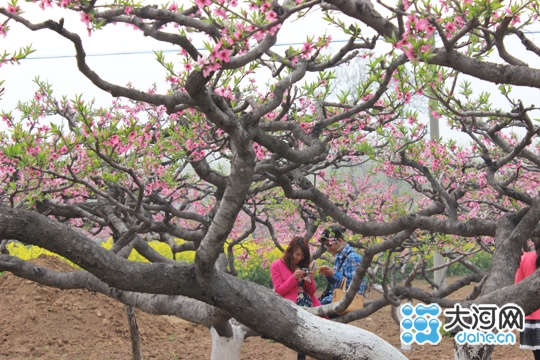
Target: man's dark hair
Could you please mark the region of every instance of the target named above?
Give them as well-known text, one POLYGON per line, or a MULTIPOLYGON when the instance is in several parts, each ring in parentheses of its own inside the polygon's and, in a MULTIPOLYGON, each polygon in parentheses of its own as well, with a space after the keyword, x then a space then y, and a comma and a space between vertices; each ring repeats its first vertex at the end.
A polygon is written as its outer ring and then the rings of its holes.
POLYGON ((320 242, 327 240, 329 241, 333 239, 344 239, 344 233, 347 229, 337 226, 331 226, 330 229, 326 229, 324 230, 320 239, 320 242))

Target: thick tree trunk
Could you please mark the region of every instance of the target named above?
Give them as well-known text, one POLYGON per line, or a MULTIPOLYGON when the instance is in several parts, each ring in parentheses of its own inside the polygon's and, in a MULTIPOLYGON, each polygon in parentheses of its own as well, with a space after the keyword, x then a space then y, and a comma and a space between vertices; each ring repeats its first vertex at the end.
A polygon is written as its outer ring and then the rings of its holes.
POLYGON ((227 336, 220 336, 216 328, 212 327, 210 329, 210 333, 212 340, 212 350, 210 360, 240 360, 240 352, 244 339, 245 335, 240 326, 231 326, 232 333, 227 336))
POLYGON ((141 354, 140 339, 138 327, 135 314, 133 307, 126 305, 125 307, 127 316, 130 333, 132 349, 132 360, 141 360, 141 354))
MULTIPOLYGON (((516 214, 510 213, 504 216, 497 221, 495 240, 496 245, 489 276, 486 281, 482 289, 482 296, 489 294, 505 287, 513 285, 516 271, 519 265, 523 246, 532 233, 538 223, 540 216, 539 202, 540 198, 536 196, 534 202, 530 209, 525 209, 516 214)), ((460 345, 455 342, 454 349, 455 360, 489 360, 494 349, 493 345, 479 345, 473 346, 468 344, 460 345)))
POLYGON ((264 287, 242 280, 212 269, 212 276, 205 280, 198 278, 193 265, 180 263, 176 264, 163 263, 149 264, 128 261, 103 248, 80 233, 56 221, 26 210, 15 210, 0 206, 0 240, 18 238, 22 238, 28 243, 44 247, 75 262, 101 280, 106 280, 109 286, 121 290, 150 294, 173 295, 182 295, 198 300, 226 311, 240 322, 261 334, 280 342, 293 349, 319 359, 332 359, 339 355, 341 359, 406 359, 399 351, 376 335, 361 329, 319 318, 295 306, 264 287))
POLYGON ((490 360, 494 347, 493 345, 475 345, 475 346, 468 344, 462 345, 458 345, 455 341, 454 346, 454 360, 490 360))

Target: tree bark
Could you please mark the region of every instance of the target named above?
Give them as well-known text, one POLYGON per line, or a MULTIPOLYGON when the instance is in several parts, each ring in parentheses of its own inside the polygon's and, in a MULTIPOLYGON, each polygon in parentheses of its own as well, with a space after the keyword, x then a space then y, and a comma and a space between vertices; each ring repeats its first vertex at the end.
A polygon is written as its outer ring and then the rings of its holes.
POLYGON ((241 349, 245 336, 241 326, 230 325, 232 331, 231 336, 224 336, 219 334, 215 327, 210 327, 210 333, 212 340, 212 350, 210 360, 239 360, 240 358, 241 349))
POLYGON ((132 350, 132 360, 141 360, 141 354, 140 337, 135 313, 133 307, 127 305, 125 306, 130 334, 132 350))
MULTIPOLYGON (((519 265, 521 255, 523 246, 534 230, 540 218, 540 196, 536 196, 531 207, 523 210, 516 214, 507 214, 498 220, 496 230, 496 246, 492 261, 490 273, 482 289, 482 295, 487 295, 499 289, 513 285, 516 271, 519 265)), ((455 360, 489 360, 494 349, 494 345, 471 345, 467 344, 461 345, 454 341, 454 350, 455 360)))
POLYGON ((454 341, 454 360, 490 360, 494 348, 493 345, 479 345, 475 346, 467 344, 461 345, 454 341))

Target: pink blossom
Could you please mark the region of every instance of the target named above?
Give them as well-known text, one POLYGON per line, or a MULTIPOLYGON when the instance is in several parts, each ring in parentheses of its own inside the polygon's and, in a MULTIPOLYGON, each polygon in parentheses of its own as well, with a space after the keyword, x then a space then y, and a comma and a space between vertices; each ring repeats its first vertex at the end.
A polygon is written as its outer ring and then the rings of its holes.
POLYGON ((7 26, 5 26, 1 24, 0 25, 0 35, 3 35, 3 37, 6 37, 7 33, 7 28, 8 30, 7 26))
POLYGON ((126 6, 124 10, 125 14, 130 15, 131 15, 131 13, 133 9, 131 6, 126 6))
POLYGON ((330 35, 328 35, 325 40, 326 40, 326 44, 324 45, 325 49, 326 47, 327 49, 330 44, 332 40, 332 36, 330 35))
POLYGON ((409 46, 410 44, 408 40, 408 39, 403 38, 405 39, 400 40, 396 45, 395 44, 396 49, 403 49, 409 46))
POLYGON ((215 9, 214 12, 216 15, 221 17, 225 19, 229 18, 227 16, 227 15, 226 11, 222 8, 218 8, 220 9, 215 9))
POLYGON ((412 14, 407 16, 408 20, 405 25, 408 33, 415 25, 417 21, 417 18, 415 14, 412 14))
POLYGON ((445 26, 448 31, 452 33, 456 31, 456 27, 454 22, 448 22, 445 26))
POLYGON ((426 31, 427 27, 428 27, 429 23, 426 19, 419 19, 416 23, 416 29, 419 33, 420 32, 426 31))
POLYGON ((92 20, 92 16, 90 14, 86 13, 80 13, 81 21, 85 23, 87 27, 90 27, 90 23, 92 20))
POLYGON ((184 68, 186 71, 190 71, 193 70, 193 67, 191 63, 186 63, 185 65, 184 63, 184 68))
POLYGON ((278 24, 274 26, 269 29, 268 32, 270 35, 274 36, 278 29, 279 30, 281 28, 281 24, 278 24))
POLYGON ((195 0, 196 5, 201 9, 206 6, 210 6, 212 4, 212 0, 195 0))
POLYGON ((408 93, 405 93, 404 102, 408 104, 409 104, 412 97, 412 94, 410 92, 406 92, 408 93))
POLYGON ((207 64, 208 62, 206 58, 202 56, 198 56, 200 57, 198 58, 196 64, 199 66, 203 66, 207 64))
POLYGON ((302 50, 301 50, 303 54, 302 53, 302 57, 307 58, 308 58, 314 49, 313 44, 314 43, 309 42, 305 42, 303 45, 302 50))
POLYGON ((11 13, 18 14, 20 11, 20 7, 18 6, 14 6, 10 4, 9 3, 6 10, 11 13))
POLYGON ((417 60, 417 56, 414 52, 412 46, 410 47, 404 48, 403 50, 408 59, 414 62, 417 60))
POLYGON ((266 17, 266 20, 270 21, 268 22, 272 22, 276 20, 277 20, 277 14, 273 11, 271 10, 265 13, 266 17))
POLYGON ((420 45, 420 50, 422 53, 426 53, 430 51, 431 45, 429 44, 425 44, 421 46, 420 45))
POLYGON ((213 63, 215 64, 210 65, 211 68, 214 72, 220 69, 221 67, 221 65, 217 63, 213 63))
POLYGON ((242 34, 243 34, 241 30, 238 30, 234 32, 233 37, 236 40, 240 40, 242 36, 242 34))
POLYGON ((253 38, 254 38, 258 41, 260 42, 261 41, 264 39, 264 32, 261 30, 257 31, 254 35, 253 33, 253 38))
POLYGON ((43 11, 46 8, 44 7, 48 7, 52 8, 52 5, 50 0, 41 0, 39 6, 43 11))
POLYGON ((245 27, 244 28, 244 24, 240 23, 236 23, 235 26, 237 30, 242 31, 243 31, 245 27))
POLYGON ((178 7, 176 3, 172 3, 169 7, 168 9, 175 12, 178 10, 178 7))
POLYGON ((216 71, 222 66, 217 63, 213 63, 213 64, 206 66, 203 70, 203 75, 204 77, 208 77, 209 76, 211 72, 215 72, 216 71))
POLYGON ((61 0, 61 4, 60 2, 61 7, 67 8, 66 7, 70 4, 70 0, 61 0))
POLYGON ((433 25, 429 24, 426 28, 426 35, 429 37, 431 37, 435 31, 436 29, 433 25))
POLYGON ((268 10, 272 8, 272 4, 271 2, 267 2, 263 4, 260 8, 261 12, 266 13, 268 10))
POLYGON ((231 61, 230 60, 231 50, 227 49, 223 49, 219 51, 218 51, 216 55, 216 58, 219 60, 227 63, 231 61))

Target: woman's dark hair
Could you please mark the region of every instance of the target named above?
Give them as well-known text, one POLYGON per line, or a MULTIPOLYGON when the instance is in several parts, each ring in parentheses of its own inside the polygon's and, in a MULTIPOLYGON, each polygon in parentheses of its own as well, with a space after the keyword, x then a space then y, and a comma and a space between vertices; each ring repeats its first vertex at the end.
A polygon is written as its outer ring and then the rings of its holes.
POLYGON ((300 268, 308 268, 310 263, 310 253, 308 243, 308 241, 302 237, 296 236, 290 241, 289 245, 285 251, 282 258, 284 262, 289 269, 294 272, 297 265, 300 268), (293 254, 299 247, 304 255, 304 257, 299 264, 295 265, 293 261, 293 254))
POLYGON ((537 256, 536 262, 535 262, 537 270, 540 266, 540 238, 532 238, 537 256))

